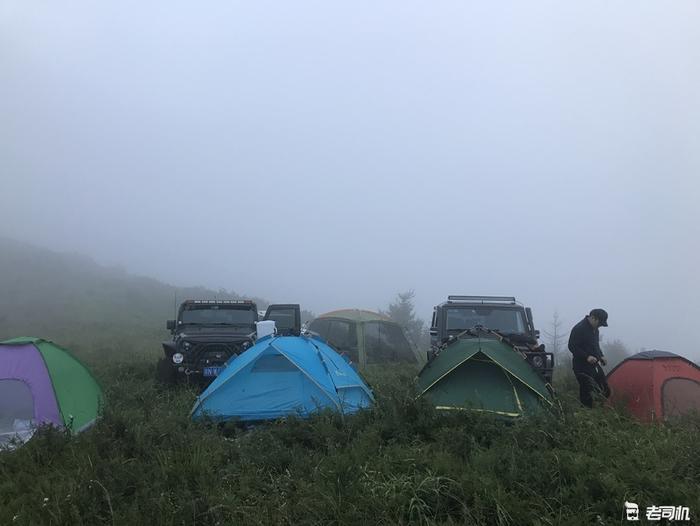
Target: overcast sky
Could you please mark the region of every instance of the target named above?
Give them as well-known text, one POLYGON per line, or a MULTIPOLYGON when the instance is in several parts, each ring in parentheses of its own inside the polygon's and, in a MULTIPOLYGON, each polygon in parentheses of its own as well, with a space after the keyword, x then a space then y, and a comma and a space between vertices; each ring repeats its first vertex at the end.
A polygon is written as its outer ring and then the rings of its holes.
POLYGON ((428 320, 432 306, 451 294, 511 294, 534 308, 535 320, 545 330, 556 308, 568 328, 594 306, 608 309, 611 318, 604 337, 621 339, 632 348, 661 348, 700 358, 697 341, 700 307, 700 3, 695 1, 467 2, 463 1, 243 2, 64 2, 0 0, 0 234, 54 249, 86 253, 98 261, 181 285, 200 284, 295 303, 318 313, 341 307, 383 308, 398 291, 415 288, 418 314, 428 320))

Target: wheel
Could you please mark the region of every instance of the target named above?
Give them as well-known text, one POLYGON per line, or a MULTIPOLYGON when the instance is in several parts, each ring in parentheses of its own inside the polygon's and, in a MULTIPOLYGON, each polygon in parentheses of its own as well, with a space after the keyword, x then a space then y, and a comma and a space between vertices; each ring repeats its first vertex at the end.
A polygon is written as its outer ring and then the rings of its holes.
POLYGON ((177 380, 177 373, 170 361, 167 358, 163 357, 159 359, 156 368, 156 380, 160 383, 170 386, 175 385, 177 380))

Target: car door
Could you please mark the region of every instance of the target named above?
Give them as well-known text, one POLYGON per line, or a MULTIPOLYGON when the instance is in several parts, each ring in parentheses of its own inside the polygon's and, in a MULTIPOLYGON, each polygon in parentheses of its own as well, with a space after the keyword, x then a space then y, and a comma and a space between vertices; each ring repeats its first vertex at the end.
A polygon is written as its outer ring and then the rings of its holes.
POLYGON ((300 335, 301 329, 301 325, 300 304, 275 304, 268 307, 265 313, 264 320, 270 320, 275 321, 275 326, 277 330, 277 334, 281 336, 296 336, 300 335))

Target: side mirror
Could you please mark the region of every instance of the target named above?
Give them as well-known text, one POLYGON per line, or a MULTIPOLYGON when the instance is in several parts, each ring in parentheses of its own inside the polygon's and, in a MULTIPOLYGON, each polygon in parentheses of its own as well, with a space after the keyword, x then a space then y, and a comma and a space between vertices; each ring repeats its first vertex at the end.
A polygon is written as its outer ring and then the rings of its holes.
POLYGON ((539 330, 535 330, 534 333, 535 337, 538 338, 540 337, 540 332, 539 330))
POLYGON ((176 321, 174 320, 167 320, 166 325, 167 330, 173 331, 175 329, 176 325, 176 321))

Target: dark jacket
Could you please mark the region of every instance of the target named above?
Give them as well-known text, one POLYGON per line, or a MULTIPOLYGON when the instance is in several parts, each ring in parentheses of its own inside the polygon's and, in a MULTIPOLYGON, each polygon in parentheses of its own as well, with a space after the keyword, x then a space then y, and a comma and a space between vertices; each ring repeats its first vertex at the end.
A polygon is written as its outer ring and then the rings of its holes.
POLYGON ((599 333, 598 328, 594 329, 586 317, 578 323, 571 330, 568 346, 573 355, 573 366, 574 370, 580 370, 589 369, 594 367, 587 363, 587 356, 593 356, 599 358, 603 356, 599 343, 599 333))

